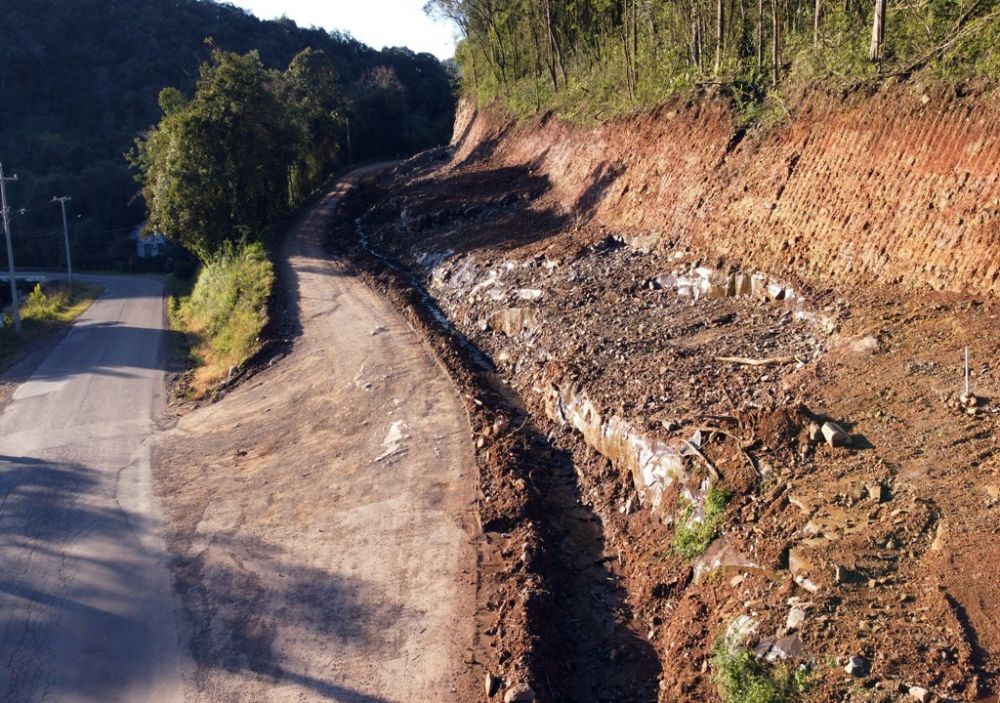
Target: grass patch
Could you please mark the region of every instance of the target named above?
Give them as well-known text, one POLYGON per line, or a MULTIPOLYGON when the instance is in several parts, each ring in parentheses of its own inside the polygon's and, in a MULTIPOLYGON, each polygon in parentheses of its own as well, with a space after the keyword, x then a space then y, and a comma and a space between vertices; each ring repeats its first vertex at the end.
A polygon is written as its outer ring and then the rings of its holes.
POLYGON ((768 665, 757 658, 752 652, 727 642, 725 637, 720 637, 713 650, 712 667, 720 698, 725 703, 796 703, 809 688, 812 678, 811 672, 803 668, 792 670, 784 664, 768 665))
POLYGON ((93 283, 74 283, 71 289, 67 284, 60 282, 51 282, 44 285, 37 284, 24 300, 21 307, 22 329, 20 335, 14 333, 12 316, 8 314, 4 315, 4 325, 0 332, 0 370, 6 368, 18 353, 37 343, 54 330, 72 321, 86 310, 103 291, 103 287, 93 283))
POLYGON ((703 553, 717 533, 718 526, 731 496, 728 490, 714 483, 709 486, 705 497, 704 512, 701 521, 694 520, 695 505, 685 499, 677 519, 673 549, 676 554, 688 559, 695 558, 703 553))
POLYGON ((190 341, 190 359, 195 368, 191 386, 192 395, 201 396, 213 385, 227 376, 230 368, 242 364, 259 349, 261 332, 267 321, 267 303, 274 281, 273 267, 260 244, 229 246, 204 263, 192 288, 175 279, 168 280, 168 314, 172 328, 185 333, 190 341))

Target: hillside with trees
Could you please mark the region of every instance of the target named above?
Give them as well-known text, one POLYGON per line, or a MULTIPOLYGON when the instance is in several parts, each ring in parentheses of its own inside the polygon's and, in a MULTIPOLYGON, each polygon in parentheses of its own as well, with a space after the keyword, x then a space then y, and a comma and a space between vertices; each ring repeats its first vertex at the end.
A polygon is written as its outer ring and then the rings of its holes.
POLYGON ((1000 76, 1000 2, 992 0, 742 0, 430 0, 427 11, 449 17, 458 24, 465 36, 456 53, 466 91, 484 102, 498 100, 521 115, 548 109, 576 118, 604 117, 660 102, 682 91, 715 85, 731 93, 741 108, 753 114, 773 87, 787 81, 856 83, 927 72, 931 77, 952 80, 1000 76))
POLYGON ((19 266, 62 266, 60 212, 51 197, 69 195, 74 263, 81 268, 122 268, 136 265, 128 236, 146 216, 146 206, 124 154, 161 118, 160 91, 169 86, 177 90, 165 95, 167 112, 194 89, 201 64, 210 61, 213 51, 256 52, 258 80, 269 83, 287 69, 281 100, 299 101, 297 130, 311 122, 310 137, 327 145, 321 158, 297 142, 287 148, 299 148, 292 191, 282 193, 285 207, 330 170, 352 162, 407 154, 448 140, 454 111, 450 74, 437 58, 403 49, 374 50, 348 36, 298 27, 290 20, 262 21, 234 6, 199 0, 135 0, 125 3, 96 0, 29 0, 9 8, 0 27, 0 159, 9 173, 16 172, 21 179, 8 188, 13 217, 14 246, 19 266), (319 130, 314 102, 305 93, 316 88, 300 79, 314 68, 306 58, 324 56, 321 80, 325 94, 319 99, 336 101, 321 108, 335 111, 339 119, 319 130), (300 54, 306 48, 318 53, 300 54))

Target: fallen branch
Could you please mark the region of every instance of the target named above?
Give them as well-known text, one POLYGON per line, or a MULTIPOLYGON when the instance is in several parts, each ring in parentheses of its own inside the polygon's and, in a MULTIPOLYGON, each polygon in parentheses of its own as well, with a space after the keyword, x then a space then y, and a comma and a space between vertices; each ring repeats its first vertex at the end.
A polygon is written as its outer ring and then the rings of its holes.
POLYGON ((733 363, 752 366, 778 365, 797 362, 799 360, 794 356, 790 356, 774 357, 762 359, 757 359, 742 357, 731 357, 717 356, 715 359, 722 362, 733 363))
POLYGON ((712 462, 691 442, 685 439, 683 442, 691 451, 703 461, 711 476, 716 481, 721 481, 721 475, 712 462))

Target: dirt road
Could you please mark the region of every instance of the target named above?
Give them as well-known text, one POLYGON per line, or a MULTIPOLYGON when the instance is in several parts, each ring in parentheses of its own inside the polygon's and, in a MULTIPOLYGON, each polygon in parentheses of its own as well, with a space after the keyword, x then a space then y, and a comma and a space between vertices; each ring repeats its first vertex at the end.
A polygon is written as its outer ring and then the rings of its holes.
POLYGON ((301 333, 289 355, 218 403, 192 412, 162 437, 154 452, 157 483, 169 525, 168 544, 187 619, 182 636, 191 643, 195 665, 189 701, 294 701, 331 700, 360 703, 462 699, 474 633, 475 557, 473 542, 474 461, 466 413, 449 378, 397 312, 322 251, 321 236, 339 196, 336 190, 304 216, 287 242, 284 278, 290 298, 297 301, 301 333))

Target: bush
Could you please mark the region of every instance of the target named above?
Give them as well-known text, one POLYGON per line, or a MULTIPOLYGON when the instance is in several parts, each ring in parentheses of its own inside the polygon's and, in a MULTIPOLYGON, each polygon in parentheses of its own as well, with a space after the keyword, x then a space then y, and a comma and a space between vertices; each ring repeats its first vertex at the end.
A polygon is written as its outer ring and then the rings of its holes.
POLYGON ((692 559, 702 554, 715 536, 720 521, 730 498, 730 492, 714 483, 709 486, 705 499, 702 520, 694 520, 695 506, 689 501, 683 506, 677 519, 675 535, 673 546, 674 552, 687 559, 692 559))
POLYGON ((48 283, 44 288, 38 283, 21 302, 20 310, 22 326, 22 332, 18 335, 13 328, 14 322, 12 314, 3 314, 0 330, 0 370, 2 370, 14 355, 42 339, 52 329, 71 321, 87 309, 101 292, 102 286, 90 283, 75 283, 71 291, 64 283, 48 283))
POLYGON ((241 365, 259 348, 260 334, 267 321, 267 303, 274 281, 273 267, 260 244, 237 246, 228 244, 203 264, 189 297, 178 297, 178 289, 173 289, 169 307, 172 325, 188 333, 192 338, 192 355, 201 366, 196 375, 195 391, 225 377, 230 367, 241 365))
POLYGON ((725 703, 795 703, 809 687, 810 675, 806 669, 791 670, 783 664, 770 666, 761 661, 752 652, 727 642, 723 636, 716 644, 713 652, 712 665, 715 680, 721 700, 725 703))
POLYGON ((43 291, 41 284, 36 284, 25 300, 21 310, 22 317, 25 322, 32 321, 49 321, 57 318, 61 309, 68 304, 68 296, 65 290, 61 288, 54 290, 50 296, 43 291))

